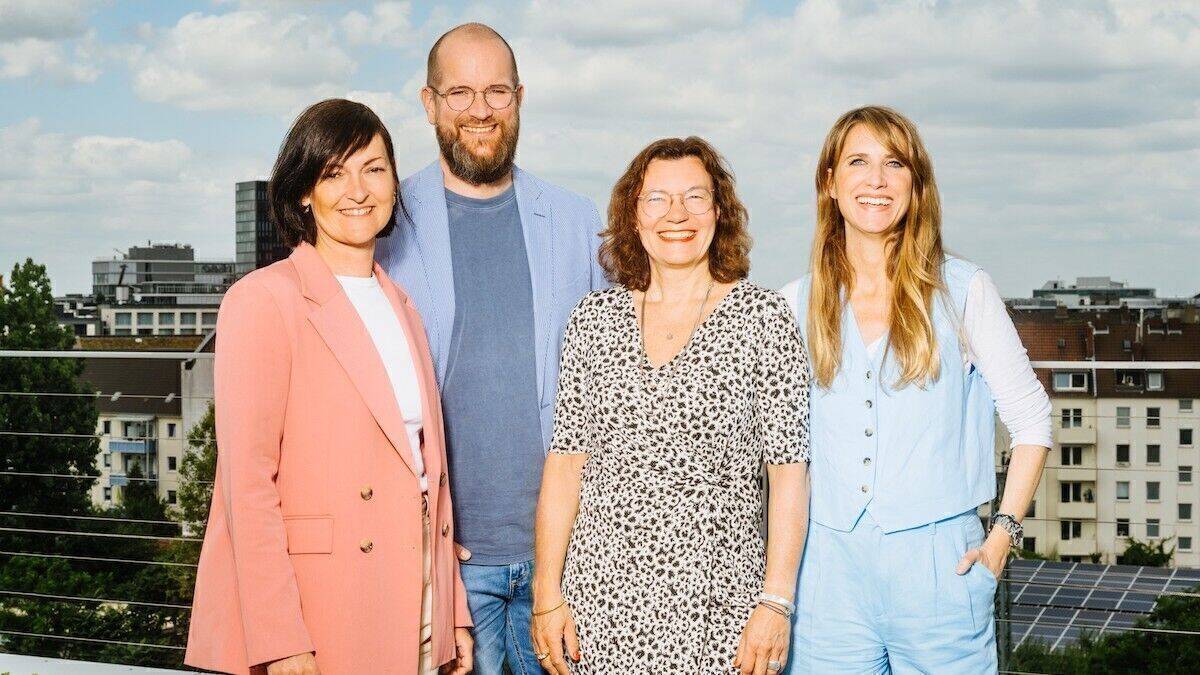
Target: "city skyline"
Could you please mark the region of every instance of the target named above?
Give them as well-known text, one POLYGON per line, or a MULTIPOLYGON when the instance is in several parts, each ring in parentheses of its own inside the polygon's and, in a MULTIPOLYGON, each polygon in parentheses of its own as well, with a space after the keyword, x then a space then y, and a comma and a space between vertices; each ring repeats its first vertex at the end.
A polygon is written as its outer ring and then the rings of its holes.
POLYGON ((812 228, 812 167, 825 131, 841 111, 868 102, 894 105, 918 122, 934 160, 945 206, 945 239, 950 249, 985 266, 1006 296, 1025 296, 1046 280, 1105 275, 1177 297, 1200 292, 1193 261, 1200 241, 1198 178, 1187 169, 1200 159, 1200 9, 1165 2, 977 3, 786 2, 658 3, 653 9, 634 2, 523 2, 511 10, 497 3, 285 3, 259 0, 136 5, 83 2, 0 4, 0 198, 9 206, 0 215, 0 275, 28 256, 48 266, 57 294, 88 290, 91 260, 148 240, 192 243, 200 259, 234 259, 234 194, 236 182, 265 178, 290 119, 305 105, 328 96, 348 96, 372 105, 393 131, 402 176, 435 159, 436 147, 417 100, 427 48, 441 31, 467 20, 487 21, 511 39, 527 89, 519 162, 542 176, 588 195, 604 208, 611 183, 637 150, 658 136, 695 133, 711 139, 735 169, 756 241, 752 279, 775 287, 805 271, 812 228))

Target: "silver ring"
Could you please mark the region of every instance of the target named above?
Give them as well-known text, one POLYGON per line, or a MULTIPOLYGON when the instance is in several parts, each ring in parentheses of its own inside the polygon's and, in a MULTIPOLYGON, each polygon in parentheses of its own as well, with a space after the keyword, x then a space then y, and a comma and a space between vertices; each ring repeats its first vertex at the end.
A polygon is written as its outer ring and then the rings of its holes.
POLYGON ((772 672, 781 670, 782 665, 780 661, 776 660, 771 660, 767 662, 766 671, 772 671, 772 672))

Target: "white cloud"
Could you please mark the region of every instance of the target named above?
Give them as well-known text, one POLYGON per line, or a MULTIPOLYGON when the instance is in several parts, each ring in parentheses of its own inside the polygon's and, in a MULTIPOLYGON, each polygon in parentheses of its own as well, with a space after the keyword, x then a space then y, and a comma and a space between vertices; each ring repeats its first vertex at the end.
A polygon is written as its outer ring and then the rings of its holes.
POLYGON ((195 110, 233 109, 255 112, 278 113, 328 96, 344 87, 358 65, 340 45, 333 27, 319 18, 295 14, 277 16, 261 11, 236 11, 220 15, 188 14, 167 30, 151 32, 151 45, 142 53, 133 55, 134 91, 143 99, 195 110))
POLYGON ((526 11, 527 26, 532 32, 544 36, 555 36, 581 45, 632 45, 660 39, 671 40, 690 33, 726 29, 742 21, 747 2, 743 0, 661 0, 651 3, 638 0, 531 0, 526 11))
POLYGON ((42 40, 59 40, 80 36, 85 32, 87 20, 95 3, 90 0, 0 0, 0 41, 18 40, 25 38, 34 38, 42 40))
POLYGON ((87 30, 87 21, 94 2, 63 0, 0 0, 0 79, 30 78, 43 78, 59 84, 84 83, 94 82, 100 74, 97 56, 89 45, 95 43, 94 31, 87 30))
POLYGON ((400 47, 422 49, 415 43, 417 34, 412 23, 412 4, 406 1, 400 2, 390 1, 376 3, 369 16, 357 11, 348 12, 340 21, 340 25, 347 39, 353 44, 382 44, 400 47))

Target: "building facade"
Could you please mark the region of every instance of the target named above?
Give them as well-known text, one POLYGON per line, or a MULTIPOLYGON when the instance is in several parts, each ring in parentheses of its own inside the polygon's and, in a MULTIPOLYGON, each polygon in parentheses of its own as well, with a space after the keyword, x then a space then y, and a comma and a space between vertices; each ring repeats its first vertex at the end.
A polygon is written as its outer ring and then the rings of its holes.
MULTIPOLYGON (((91 490, 94 504, 105 507, 120 503, 124 489, 133 481, 147 481, 153 484, 159 497, 169 505, 177 504, 180 480, 179 471, 187 445, 187 428, 184 421, 181 360, 131 357, 127 358, 86 358, 82 378, 97 395, 96 404, 98 412, 97 433, 100 437, 97 465, 101 474, 91 490)), ((81 339, 80 348, 89 351, 193 351, 202 339, 198 337, 188 340, 173 338, 115 338, 81 339)))
POLYGON ((275 227, 271 224, 267 199, 267 181, 248 181, 237 183, 235 189, 235 208, 236 268, 239 276, 287 257, 291 252, 284 244, 275 227))
POLYGON ((1033 507, 1027 517, 1027 548, 1040 554, 1072 561, 1116 563, 1131 541, 1162 543, 1175 550, 1173 565, 1200 568, 1200 523, 1195 512, 1200 502, 1200 484, 1194 476, 1199 465, 1197 435, 1200 431, 1200 369, 1155 368, 1154 363, 1200 362, 1200 325, 1173 320, 1145 319, 1141 311, 1073 312, 1069 318, 1050 318, 1038 312, 1014 313, 1018 330, 1033 362, 1082 362, 1069 367, 1036 369, 1050 396, 1054 412, 1054 442, 1033 507), (1129 361, 1130 368, 1088 368, 1088 362, 1129 361))
POLYGON ((191 245, 149 243, 144 247, 132 247, 119 257, 94 260, 92 264, 94 298, 97 304, 198 305, 218 306, 224 293, 236 278, 236 267, 234 261, 220 260, 196 260, 191 245))

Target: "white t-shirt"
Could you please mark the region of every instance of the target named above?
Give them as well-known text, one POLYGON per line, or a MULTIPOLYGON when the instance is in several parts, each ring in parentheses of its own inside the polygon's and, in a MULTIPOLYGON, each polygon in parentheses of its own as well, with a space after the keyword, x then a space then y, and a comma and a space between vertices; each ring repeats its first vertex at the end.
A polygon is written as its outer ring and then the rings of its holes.
MULTIPOLYGON (((1012 447, 1024 444, 1052 448, 1051 401, 1037 378, 997 288, 989 275, 980 269, 972 278, 968 290, 963 320, 967 351, 964 355, 964 365, 972 364, 980 371, 993 395, 998 415, 1010 433, 1012 447)), ((780 291, 790 303, 795 303, 799 284, 795 280, 780 291)), ((868 353, 877 357, 885 342, 886 334, 868 345, 868 353)))
POLYGON ((375 277, 338 276, 336 277, 365 325, 380 356, 392 386, 395 397, 403 418, 412 455, 414 469, 418 475, 422 492, 428 492, 428 484, 423 461, 420 438, 424 420, 424 413, 417 367, 410 351, 407 337, 399 318, 375 277))

